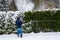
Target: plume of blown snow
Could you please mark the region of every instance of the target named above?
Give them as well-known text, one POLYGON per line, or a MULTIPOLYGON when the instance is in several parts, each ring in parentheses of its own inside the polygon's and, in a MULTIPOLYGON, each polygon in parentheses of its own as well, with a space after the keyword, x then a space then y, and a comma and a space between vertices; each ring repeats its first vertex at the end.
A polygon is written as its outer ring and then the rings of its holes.
POLYGON ((34 7, 34 3, 29 0, 15 0, 16 2, 15 3, 17 7, 17 8, 20 12, 31 11, 32 11, 34 7))

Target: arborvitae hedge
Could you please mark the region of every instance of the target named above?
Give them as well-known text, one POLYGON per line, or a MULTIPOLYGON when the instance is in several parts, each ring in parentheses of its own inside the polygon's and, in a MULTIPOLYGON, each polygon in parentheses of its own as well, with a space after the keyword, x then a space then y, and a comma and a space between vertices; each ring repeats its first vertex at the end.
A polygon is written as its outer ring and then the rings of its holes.
MULTIPOLYGON (((60 33, 60 10, 56 10, 58 11, 37 11, 33 12, 29 11, 24 13, 25 17, 24 15, 24 18, 23 18, 26 23, 30 21, 40 21, 38 22, 32 22, 32 23, 27 25, 23 27, 23 29, 25 33, 29 33, 33 31, 34 32, 36 33, 41 31, 46 32, 53 32, 51 31, 55 32, 59 31, 60 33), (52 20, 52 21, 51 22, 51 20, 52 20)), ((8 23, 6 28, 5 26, 4 19, 4 16, 2 15, 0 15, 1 19, 0 17, 0 34, 6 34, 17 33, 15 32, 16 30, 16 26, 13 21, 12 18, 8 18, 7 22, 8 23)))
POLYGON ((25 16, 24 19, 26 22, 33 21, 40 21, 42 22, 38 22, 38 26, 36 26, 36 22, 32 23, 33 27, 32 25, 32 31, 37 32, 43 31, 43 32, 47 31, 45 32, 56 31, 54 32, 60 31, 60 10, 56 10, 58 11, 41 11, 29 12, 31 11, 25 12, 25 16), (48 21, 50 20, 51 20, 53 21, 48 21), (46 19, 47 21, 45 21, 46 19), (43 20, 44 20, 44 21, 43 22, 43 20))

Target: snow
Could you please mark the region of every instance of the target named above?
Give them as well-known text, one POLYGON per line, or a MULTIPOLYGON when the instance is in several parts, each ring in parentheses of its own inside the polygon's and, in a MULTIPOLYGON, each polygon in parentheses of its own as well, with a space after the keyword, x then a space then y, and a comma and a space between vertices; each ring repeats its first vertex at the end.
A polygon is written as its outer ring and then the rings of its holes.
POLYGON ((53 32, 41 33, 43 32, 37 33, 32 33, 34 32, 30 33, 24 33, 22 38, 16 36, 18 35, 15 34, 13 34, 7 35, 8 34, 0 35, 0 40, 60 40, 60 32, 53 32))
POLYGON ((20 12, 31 11, 32 11, 34 7, 34 3, 29 0, 15 0, 16 2, 15 3, 17 7, 17 8, 20 12))

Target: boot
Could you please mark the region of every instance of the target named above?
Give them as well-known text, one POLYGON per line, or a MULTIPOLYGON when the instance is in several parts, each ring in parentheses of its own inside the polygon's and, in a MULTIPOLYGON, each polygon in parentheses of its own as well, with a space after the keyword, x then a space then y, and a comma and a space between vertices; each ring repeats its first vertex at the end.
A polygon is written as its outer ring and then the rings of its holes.
POLYGON ((20 37, 22 38, 22 33, 20 37))

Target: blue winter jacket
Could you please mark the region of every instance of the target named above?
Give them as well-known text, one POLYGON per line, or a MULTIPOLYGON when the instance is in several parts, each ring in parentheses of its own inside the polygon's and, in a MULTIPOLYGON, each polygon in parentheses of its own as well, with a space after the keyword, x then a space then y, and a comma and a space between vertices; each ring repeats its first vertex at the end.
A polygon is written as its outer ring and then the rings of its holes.
POLYGON ((17 28, 21 28, 22 22, 19 18, 18 20, 17 18, 16 23, 17 28))

